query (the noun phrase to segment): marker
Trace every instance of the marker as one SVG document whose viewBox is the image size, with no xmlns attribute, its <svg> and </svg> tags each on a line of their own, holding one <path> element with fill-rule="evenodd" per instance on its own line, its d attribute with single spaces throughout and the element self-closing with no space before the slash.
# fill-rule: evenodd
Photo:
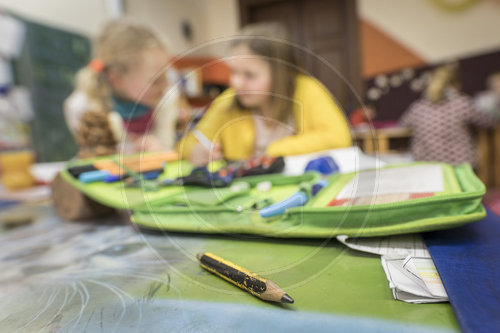
<svg viewBox="0 0 500 333">
<path fill-rule="evenodd" d="M 95 171 L 99 170 L 95 167 L 96 166 L 89 164 L 91 165 L 82 165 L 70 167 L 66 170 L 74 177 L 78 179 L 80 175 L 86 172 Z"/>
<path fill-rule="evenodd" d="M 109 183 L 117 182 L 124 179 L 124 176 L 119 175 L 115 175 L 111 174 L 102 180 L 104 181 L 102 182 Z"/>
<path fill-rule="evenodd" d="M 163 171 L 164 170 L 155 170 L 147 172 L 146 172 L 142 174 L 143 180 L 154 180 L 158 178 Z"/>
<path fill-rule="evenodd" d="M 98 170 L 94 171 L 91 171 L 80 174 L 78 178 L 80 182 L 84 183 L 88 183 L 101 181 L 103 180 L 110 175 L 108 171 L 104 170 Z"/>
<path fill-rule="evenodd" d="M 328 186 L 329 182 L 325 179 L 321 180 L 312 186 L 311 191 L 311 196 L 315 197 L 314 196 L 325 187 Z"/>
<path fill-rule="evenodd" d="M 261 209 L 260 214 L 262 218 L 267 218 L 275 216 L 284 214 L 287 209 L 294 207 L 298 207 L 303 206 L 307 203 L 308 199 L 307 194 L 302 191 L 298 191 L 287 198 L 281 201 Z"/>
<path fill-rule="evenodd" d="M 321 190 L 328 185 L 328 180 L 320 180 L 320 181 L 311 186 L 311 185 L 306 186 L 305 184 L 300 186 L 300 190 L 287 198 L 281 201 L 266 207 L 262 208 L 259 212 L 262 218 L 268 218 L 284 214 L 286 210 L 290 208 L 304 206 L 308 201 L 310 197 L 314 197 Z"/>
<path fill-rule="evenodd" d="M 290 304 L 294 303 L 294 300 L 274 282 L 249 271 L 248 270 L 221 258 L 211 253 L 199 253 L 197 257 L 202 267 L 207 270 L 259 298 L 263 300 Z"/>
</svg>

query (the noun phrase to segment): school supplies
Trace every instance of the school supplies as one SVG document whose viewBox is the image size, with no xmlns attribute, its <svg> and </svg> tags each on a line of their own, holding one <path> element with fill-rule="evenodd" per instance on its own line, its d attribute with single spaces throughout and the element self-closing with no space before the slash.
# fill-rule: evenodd
<svg viewBox="0 0 500 333">
<path fill-rule="evenodd" d="M 309 187 L 307 184 L 301 185 L 301 189 L 284 200 L 264 208 L 260 210 L 260 216 L 263 218 L 268 218 L 284 214 L 286 210 L 290 208 L 303 206 L 306 204 L 310 197 L 317 195 L 319 191 L 327 185 L 328 185 L 328 181 L 322 180 Z"/>
<path fill-rule="evenodd" d="M 158 189 L 161 184 L 160 182 L 152 182 L 157 179 L 163 171 L 163 169 L 159 170 L 155 170 L 142 173 L 135 174 L 132 176 L 127 175 L 124 179 L 125 185 L 127 187 L 143 188 L 145 190 L 154 191 L 158 190 Z"/>
<path fill-rule="evenodd" d="M 99 181 L 103 181 L 105 179 L 110 175 L 109 171 L 105 170 L 96 170 L 94 171 L 90 171 L 80 174 L 78 178 L 80 182 L 85 183 L 90 183 Z"/>
<path fill-rule="evenodd" d="M 194 168 L 190 174 L 186 176 L 180 177 L 176 180 L 176 184 L 180 185 L 191 186 L 216 187 L 224 187 L 229 186 L 234 178 L 262 175 L 277 173 L 281 172 L 284 167 L 283 157 L 275 158 L 265 156 L 257 158 L 253 158 L 246 161 L 238 161 L 230 162 L 225 166 L 214 172 L 210 172 L 205 166 Z"/>
<path fill-rule="evenodd" d="M 481 202 L 485 189 L 469 165 L 453 166 L 442 163 L 418 162 L 351 173 L 335 173 L 327 178 L 328 184 L 312 197 L 313 186 L 323 179 L 321 174 L 313 172 L 295 176 L 272 174 L 240 178 L 252 187 L 247 195 L 222 197 L 222 189 L 214 187 L 204 188 L 159 185 L 157 190 L 144 195 L 136 195 L 137 189 L 125 189 L 127 195 L 124 200 L 123 188 L 101 182 L 90 184 L 83 184 L 63 170 L 65 179 L 93 199 L 115 208 L 132 210 L 132 222 L 144 228 L 184 232 L 219 234 L 236 233 L 288 238 L 322 238 L 343 235 L 362 237 L 399 234 L 449 228 L 478 220 L 484 217 L 485 212 Z M 306 184 L 310 189 L 305 192 L 309 198 L 303 206 L 288 208 L 285 213 L 270 219 L 261 217 L 259 212 L 262 208 L 284 200 L 300 190 Z M 194 167 L 186 161 L 169 162 L 158 184 L 165 179 L 173 180 L 189 174 Z M 199 191 L 196 195 L 201 198 L 203 190 L 210 196 L 221 199 L 206 205 L 192 199 L 188 192 Z M 272 185 L 268 191 L 262 192 L 257 190 L 256 185 L 267 180 Z M 336 205 L 328 205 L 335 199 L 341 201 Z M 354 207 L 348 202 L 355 202 Z"/>
<path fill-rule="evenodd" d="M 124 179 L 128 175 L 123 176 L 117 175 L 108 175 L 107 177 L 103 179 L 103 182 L 108 183 L 112 183 L 117 182 Z"/>
<path fill-rule="evenodd" d="M 284 303 L 294 303 L 294 300 L 274 282 L 249 271 L 233 263 L 223 259 L 211 253 L 199 253 L 197 256 L 201 266 L 205 269 L 246 291 L 263 300 Z"/>
<path fill-rule="evenodd" d="M 282 172 L 285 166 L 284 160 L 282 157 L 278 157 L 260 156 L 262 157 L 252 158 L 246 161 L 230 163 L 229 166 L 235 169 L 235 177 L 242 177 L 262 175 L 280 173 Z"/>
<path fill-rule="evenodd" d="M 287 209 L 295 207 L 303 206 L 308 200 L 307 196 L 303 191 L 298 191 L 282 201 L 279 202 L 264 208 L 260 210 L 260 216 L 263 218 L 268 218 L 284 214 Z"/>
<path fill-rule="evenodd" d="M 328 181 L 326 179 L 322 179 L 324 180 L 321 180 L 317 183 L 312 186 L 311 191 L 311 195 L 314 196 L 318 194 L 318 192 L 322 190 L 322 189 L 328 185 Z"/>
<path fill-rule="evenodd" d="M 112 159 L 100 160 L 94 162 L 93 165 L 100 170 L 107 170 L 110 174 L 121 175 L 125 173 L 124 167 L 125 167 L 135 172 L 144 172 L 163 168 L 165 163 L 178 160 L 179 157 L 177 152 L 170 152 L 150 153 L 134 156 L 126 156 L 124 157 L 118 156 Z"/>
<path fill-rule="evenodd" d="M 328 156 L 323 156 L 312 160 L 306 165 L 305 172 L 312 171 L 320 172 L 321 174 L 325 175 L 329 175 L 331 174 L 339 171 L 339 168 L 332 157 Z"/>
<path fill-rule="evenodd" d="M 69 167 L 67 170 L 68 173 L 75 178 L 78 179 L 80 175 L 86 172 L 94 171 L 98 170 L 94 165 L 90 164 L 85 164 L 87 165 L 80 165 Z"/>
<path fill-rule="evenodd" d="M 225 187 L 229 185 L 233 179 L 234 173 L 229 172 L 225 169 L 214 172 L 210 172 L 206 167 L 199 167 L 192 170 L 190 174 L 186 176 L 177 178 L 176 183 L 178 185 L 192 186 L 215 187 Z"/>
<path fill-rule="evenodd" d="M 111 183 L 125 179 L 131 176 L 131 173 L 144 174 L 148 174 L 148 179 L 156 179 L 163 170 L 165 163 L 177 160 L 179 155 L 175 152 L 160 153 L 151 153 L 135 156 L 116 157 L 112 159 L 101 159 L 96 161 L 91 164 L 78 165 L 67 168 L 69 173 L 80 181 L 86 183 L 101 181 L 107 183 Z"/>
</svg>

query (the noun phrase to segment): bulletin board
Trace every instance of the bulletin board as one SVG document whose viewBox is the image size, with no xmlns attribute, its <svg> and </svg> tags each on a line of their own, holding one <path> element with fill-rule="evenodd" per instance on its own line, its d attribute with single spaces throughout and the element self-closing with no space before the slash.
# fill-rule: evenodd
<svg viewBox="0 0 500 333">
<path fill-rule="evenodd" d="M 63 111 L 63 102 L 72 92 L 74 75 L 78 69 L 86 65 L 89 61 L 91 46 L 89 39 L 81 35 L 29 21 L 21 19 L 26 27 L 26 32 L 24 46 L 20 57 L 14 61 L 13 65 L 16 84 L 28 88 L 31 92 L 32 103 L 35 115 L 30 124 L 32 141 L 32 145 L 36 153 L 38 161 L 45 162 L 66 160 L 71 158 L 77 153 L 77 146 L 65 123 Z"/>
</svg>

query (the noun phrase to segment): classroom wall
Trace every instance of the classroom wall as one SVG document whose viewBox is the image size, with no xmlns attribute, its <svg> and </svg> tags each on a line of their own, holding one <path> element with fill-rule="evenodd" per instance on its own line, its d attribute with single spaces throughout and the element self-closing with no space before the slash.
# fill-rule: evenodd
<svg viewBox="0 0 500 333">
<path fill-rule="evenodd" d="M 152 27 L 167 43 L 171 52 L 176 54 L 188 51 L 203 43 L 217 38 L 234 34 L 239 30 L 238 0 L 121 0 L 124 16 L 144 23 Z M 57 28 L 79 33 L 92 38 L 97 35 L 104 23 L 114 17 L 113 6 L 121 2 L 116 0 L 0 0 L 0 10 L 9 11 L 28 19 Z M 182 20 L 190 21 L 193 31 L 193 38 L 190 42 L 182 36 L 181 25 Z M 210 54 L 221 55 L 226 51 L 211 45 L 202 49 L 193 50 L 197 54 Z"/>
<path fill-rule="evenodd" d="M 12 12 L 25 18 L 31 20 L 54 27 L 59 28 L 89 36 L 97 34 L 103 23 L 108 20 L 111 16 L 108 9 L 108 2 L 105 0 L 0 0 L 0 10 L 4 10 Z"/>
<path fill-rule="evenodd" d="M 225 50 L 217 46 L 215 39 L 232 35 L 238 31 L 239 25 L 239 18 L 237 0 L 151 0 L 145 1 L 125 0 L 124 5 L 126 16 L 149 24 L 164 37 L 172 53 L 177 54 L 186 52 L 198 55 L 223 55 Z M 192 40 L 186 40 L 183 36 L 181 26 L 182 21 L 189 22 L 192 28 L 193 34 Z"/>
<path fill-rule="evenodd" d="M 206 18 L 204 14 L 204 1 L 196 0 L 149 0 L 145 1 L 129 0 L 124 0 L 125 16 L 145 23 L 151 26 L 166 42 L 170 52 L 174 54 L 178 54 L 191 49 L 205 40 L 206 28 Z M 182 34 L 181 23 L 184 21 L 190 22 L 192 29 L 192 40 L 190 41 L 185 39 Z"/>
<path fill-rule="evenodd" d="M 364 19 L 360 19 L 360 44 L 362 49 L 361 53 L 362 71 L 363 78 L 370 78 L 380 73 L 387 73 L 399 69 L 410 67 L 419 67 L 425 65 L 426 61 L 420 56 L 411 50 L 402 43 L 396 40 L 383 31 Z"/>
<path fill-rule="evenodd" d="M 447 11 L 430 0 L 358 0 L 358 8 L 361 19 L 374 27 L 417 57 L 428 63 L 435 63 L 488 52 L 494 50 L 500 49 L 500 35 L 498 31 L 498 24 L 500 16 L 500 0 L 482 0 L 461 11 Z M 364 48 L 363 58 L 376 57 L 374 48 Z M 390 57 L 385 63 L 379 67 L 385 70 L 390 69 Z"/>
<path fill-rule="evenodd" d="M 212 42 L 212 46 L 208 48 L 208 51 L 216 55 L 223 56 L 226 52 L 224 46 L 217 42 L 221 38 L 223 39 L 237 34 L 240 28 L 239 9 L 237 0 L 204 0 L 205 8 L 205 13 L 207 21 L 206 41 Z"/>
<path fill-rule="evenodd" d="M 410 64 L 434 63 L 500 49 L 500 36 L 497 23 L 500 16 L 500 0 L 481 0 L 462 11 L 449 12 L 436 5 L 434 0 L 357 0 L 361 26 L 360 31 L 367 33 L 371 37 L 362 42 L 362 63 L 371 66 L 364 73 L 366 77 L 400 68 Z M 172 53 L 178 54 L 195 48 L 200 44 L 236 34 L 239 28 L 238 0 L 122 0 L 125 15 L 150 25 L 166 40 Z M 0 0 L 0 8 L 15 12 L 29 19 L 89 36 L 95 36 L 104 23 L 113 16 L 109 5 L 117 0 Z M 194 54 L 213 55 L 223 55 L 226 50 L 213 45 L 205 48 L 195 50 Z M 183 20 L 189 21 L 193 29 L 193 38 L 190 42 L 183 38 L 180 25 Z M 384 45 L 392 50 L 391 57 L 381 56 L 374 40 L 382 40 Z"/>
</svg>

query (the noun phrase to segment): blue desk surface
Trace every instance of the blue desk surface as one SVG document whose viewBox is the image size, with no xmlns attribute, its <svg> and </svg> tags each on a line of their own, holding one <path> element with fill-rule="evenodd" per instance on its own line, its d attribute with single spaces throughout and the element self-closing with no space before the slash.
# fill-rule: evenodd
<svg viewBox="0 0 500 333">
<path fill-rule="evenodd" d="M 424 234 L 425 240 L 444 285 L 458 321 L 464 332 L 500 332 L 500 218 L 488 210 L 488 215 L 484 220 L 457 228 Z"/>
</svg>

